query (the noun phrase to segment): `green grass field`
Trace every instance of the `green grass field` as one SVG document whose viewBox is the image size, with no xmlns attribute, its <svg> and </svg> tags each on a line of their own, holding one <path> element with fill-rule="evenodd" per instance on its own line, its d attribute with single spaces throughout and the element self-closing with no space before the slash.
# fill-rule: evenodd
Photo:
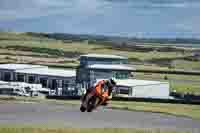
<svg viewBox="0 0 200 133">
<path fill-rule="evenodd" d="M 176 90 L 177 92 L 184 93 L 189 93 L 193 94 L 200 95 L 200 83 L 185 83 L 181 82 L 183 83 L 170 82 L 170 86 L 171 90 Z"/>
<path fill-rule="evenodd" d="M 190 70 L 200 70 L 200 61 L 190 61 L 180 60 L 176 60 L 178 61 L 174 61 L 174 63 L 173 63 L 175 68 L 179 69 Z"/>
<path fill-rule="evenodd" d="M 115 54 L 119 55 L 126 56 L 129 58 L 136 58 L 140 60 L 156 59 L 165 58 L 174 58 L 181 57 L 184 55 L 174 52 L 134 52 L 118 50 L 109 49 L 105 46 L 96 44 L 92 44 L 76 42 L 70 43 L 65 43 L 57 41 L 58 42 L 46 42 L 28 41 L 13 41 L 3 40 L 5 41 L 0 41 L 0 44 L 1 48 L 5 48 L 9 47 L 10 49 L 13 47 L 20 46 L 32 48 L 45 48 L 57 50 L 62 50 L 66 52 L 68 51 L 73 52 L 81 52 L 86 54 L 87 53 L 92 53 L 111 54 Z"/>
<path fill-rule="evenodd" d="M 156 59 L 163 58 L 174 58 L 186 56 L 190 54 L 190 52 L 183 54 L 179 52 L 158 52 L 154 51 L 150 52 L 141 52 L 122 50 L 124 49 L 116 50 L 109 47 L 111 46 L 101 45 L 103 44 L 93 43 L 89 44 L 86 42 L 79 42 L 65 43 L 61 41 L 57 40 L 50 39 L 44 38 L 38 38 L 34 37 L 24 34 L 15 34 L 9 33 L 9 37 L 8 35 L 5 35 L 6 37 L 2 34 L 2 36 L 0 33 L 0 39 L 2 38 L 7 38 L 5 41 L 5 39 L 0 41 L 0 44 L 1 48 L 5 48 L 9 46 L 9 47 L 16 46 L 21 46 L 35 48 L 42 48 L 57 49 L 67 51 L 76 51 L 74 52 L 80 51 L 83 53 L 92 53 L 90 52 L 109 54 L 116 54 L 126 56 L 130 58 L 136 58 L 140 60 Z M 42 40 L 44 41 L 39 41 Z"/>
<path fill-rule="evenodd" d="M 126 56 L 130 59 L 130 62 L 140 61 L 141 62 L 145 62 L 151 60 L 164 60 L 168 59 L 172 60 L 174 59 L 186 57 L 190 55 L 191 54 L 191 50 L 190 49 L 186 49 L 187 52 L 173 51 L 169 51 L 161 52 L 157 51 L 143 52 L 139 52 L 136 50 L 116 49 L 111 47 L 111 46 L 100 44 L 97 43 L 99 42 L 91 43 L 86 42 L 88 41 L 82 42 L 64 42 L 60 40 L 48 39 L 50 38 L 32 36 L 28 34 L 24 33 L 0 33 L 0 46 L 1 50 L 6 50 L 8 49 L 12 51 L 22 51 L 27 52 L 27 51 L 31 52 L 35 54 L 44 54 L 51 55 L 64 56 L 66 51 L 67 52 L 71 52 L 83 54 L 91 53 L 112 54 Z M 185 61 L 182 63 L 178 63 L 181 61 L 176 61 L 174 66 L 175 68 L 174 69 L 178 68 L 189 69 L 199 69 L 199 61 Z M 160 66 L 159 63 L 158 64 L 150 66 L 145 64 L 139 67 L 147 69 L 169 69 L 168 66 L 164 67 L 165 66 Z M 145 46 L 148 47 L 156 47 L 154 46 Z M 160 46 L 155 46 L 158 47 Z"/>
<path fill-rule="evenodd" d="M 137 129 L 113 128 L 49 128 L 27 127 L 15 127 L 9 126 L 7 127 L 0 127 L 0 133 L 183 133 L 185 132 L 172 131 L 168 130 L 152 129 Z"/>
<path fill-rule="evenodd" d="M 200 94 L 200 76 L 192 75 L 184 75 L 168 74 L 151 73 L 135 73 L 135 78 L 138 79 L 151 80 L 162 81 L 166 81 L 170 83 L 170 87 L 171 91 L 176 90 L 177 92 L 186 93 Z M 168 79 L 165 79 L 166 78 Z"/>
<path fill-rule="evenodd" d="M 198 105 L 191 105 L 175 104 L 157 103 L 138 102 L 130 102 L 112 101 L 111 106 L 111 108 L 121 109 L 133 111 L 139 111 L 152 112 L 168 114 L 179 116 L 183 116 L 198 119 L 200 119 L 200 106 Z"/>
<path fill-rule="evenodd" d="M 196 75 L 182 75 L 172 74 L 168 74 L 152 73 L 148 73 L 136 72 L 135 74 L 136 78 L 145 79 L 149 79 L 162 80 L 160 81 L 165 80 L 165 78 L 166 76 L 168 80 L 181 80 L 179 81 L 184 80 L 193 81 L 200 82 L 200 76 Z"/>
<path fill-rule="evenodd" d="M 60 40 L 48 39 L 50 38 L 32 36 L 28 34 L 24 33 L 0 33 L 0 49 L 3 50 L 7 50 L 7 49 L 15 51 L 23 51 L 28 52 L 26 51 L 32 52 L 38 54 L 47 54 L 51 55 L 64 56 L 65 51 L 66 52 L 73 52 L 83 54 L 91 53 L 112 54 L 126 56 L 130 59 L 131 62 L 139 61 L 141 62 L 145 62 L 151 60 L 164 60 L 168 59 L 172 60 L 174 59 L 186 57 L 190 55 L 191 54 L 191 50 L 185 48 L 187 52 L 173 51 L 168 51 L 162 52 L 156 51 L 144 52 L 140 52 L 136 50 L 116 49 L 108 45 L 98 44 L 98 42 L 92 43 L 88 43 L 87 41 L 83 42 L 64 42 Z M 182 63 L 178 63 L 181 61 L 177 61 L 174 63 L 175 70 L 176 68 L 191 69 L 200 69 L 199 66 L 199 61 L 185 61 Z M 145 64 L 139 67 L 142 67 L 148 69 L 163 69 L 163 67 L 164 66 L 161 67 L 158 62 L 158 64 L 150 66 Z M 146 48 L 151 47 L 155 48 L 155 46 L 146 46 Z M 169 69 L 168 66 L 164 68 L 165 69 Z"/>
</svg>

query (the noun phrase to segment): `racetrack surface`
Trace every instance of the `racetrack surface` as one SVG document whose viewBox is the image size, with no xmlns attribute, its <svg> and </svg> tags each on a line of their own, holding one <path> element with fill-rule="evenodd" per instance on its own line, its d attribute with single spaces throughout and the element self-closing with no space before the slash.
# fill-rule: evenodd
<svg viewBox="0 0 200 133">
<path fill-rule="evenodd" d="M 0 125 L 27 125 L 25 124 L 32 125 L 36 125 L 52 127 L 69 127 L 92 128 L 110 128 L 108 127 L 115 128 L 151 128 L 168 129 L 186 131 L 192 131 L 196 130 L 200 131 L 200 120 L 195 120 L 190 118 L 180 117 L 169 115 L 157 113 L 143 112 L 136 112 L 121 110 L 115 110 L 103 108 L 102 107 L 98 109 L 93 112 L 83 112 L 85 113 L 79 111 L 79 106 L 73 105 L 56 104 L 50 103 L 49 104 L 45 103 L 0 103 Z"/>
</svg>

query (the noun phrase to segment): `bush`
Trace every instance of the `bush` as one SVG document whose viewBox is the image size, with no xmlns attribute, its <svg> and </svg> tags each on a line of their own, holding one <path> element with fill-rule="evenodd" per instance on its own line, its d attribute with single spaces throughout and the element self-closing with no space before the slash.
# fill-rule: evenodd
<svg viewBox="0 0 200 133">
<path fill-rule="evenodd" d="M 168 80 L 168 76 L 166 74 L 164 77 L 164 80 Z"/>
<path fill-rule="evenodd" d="M 82 54 L 83 53 L 77 52 L 67 52 L 63 50 L 59 49 L 44 48 L 38 47 L 31 47 L 21 46 L 15 45 L 13 46 L 8 46 L 5 48 L 12 50 L 18 50 L 25 51 L 29 51 L 37 53 L 43 53 L 51 55 L 61 56 L 72 57 L 76 57 Z"/>
</svg>

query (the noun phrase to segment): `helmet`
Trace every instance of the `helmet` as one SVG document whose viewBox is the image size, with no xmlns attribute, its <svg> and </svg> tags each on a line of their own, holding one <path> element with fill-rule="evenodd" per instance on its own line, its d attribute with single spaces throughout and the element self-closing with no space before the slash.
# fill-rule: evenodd
<svg viewBox="0 0 200 133">
<path fill-rule="evenodd" d="M 110 79 L 110 81 L 115 87 L 117 83 L 112 79 Z"/>
<path fill-rule="evenodd" d="M 113 87 L 116 86 L 116 82 L 112 79 L 109 79 L 108 81 L 108 85 L 109 87 Z"/>
</svg>

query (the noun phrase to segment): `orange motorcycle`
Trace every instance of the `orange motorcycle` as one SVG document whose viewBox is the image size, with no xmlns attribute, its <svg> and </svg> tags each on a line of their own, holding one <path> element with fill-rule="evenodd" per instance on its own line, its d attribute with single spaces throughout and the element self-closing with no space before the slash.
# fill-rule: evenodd
<svg viewBox="0 0 200 133">
<path fill-rule="evenodd" d="M 112 97 L 112 92 L 115 86 L 116 86 L 116 82 L 114 80 L 110 79 L 108 80 L 102 80 L 98 82 L 95 86 L 87 90 L 86 94 L 83 96 L 81 100 L 82 102 L 80 109 L 83 113 L 84 112 L 87 110 L 87 112 L 91 112 L 92 111 L 100 105 L 106 105 L 108 100 L 110 100 Z"/>
<path fill-rule="evenodd" d="M 108 91 L 104 91 L 97 88 L 97 87 L 92 89 L 91 88 L 90 92 L 86 93 L 82 98 L 81 100 L 82 102 L 80 109 L 81 112 L 85 112 L 87 109 L 87 112 L 91 112 L 99 106 L 102 105 L 104 105 L 107 100 L 108 96 Z"/>
</svg>

